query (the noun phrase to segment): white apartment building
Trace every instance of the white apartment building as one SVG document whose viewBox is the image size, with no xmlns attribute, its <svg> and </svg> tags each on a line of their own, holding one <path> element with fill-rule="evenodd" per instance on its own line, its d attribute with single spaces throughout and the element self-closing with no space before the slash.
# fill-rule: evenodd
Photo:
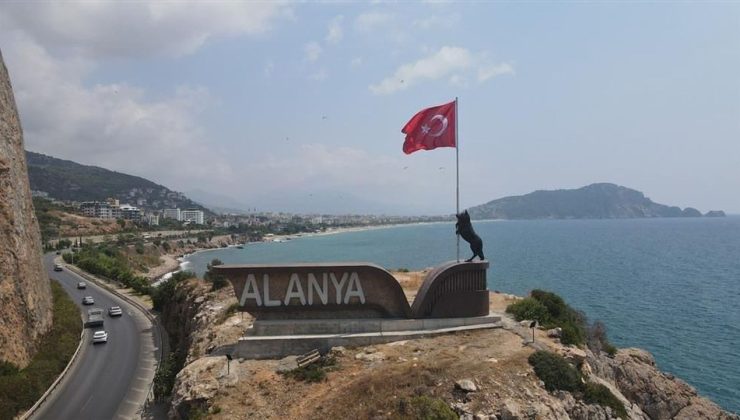
<svg viewBox="0 0 740 420">
<path fill-rule="evenodd" d="M 203 211 L 199 210 L 191 209 L 186 210 L 181 210 L 181 221 L 188 221 L 192 223 L 201 225 L 204 224 L 204 215 Z"/>
<path fill-rule="evenodd" d="M 183 219 L 182 218 L 181 211 L 178 207 L 173 209 L 164 209 L 163 212 L 163 217 L 165 218 L 174 219 L 178 221 L 182 221 Z"/>
</svg>

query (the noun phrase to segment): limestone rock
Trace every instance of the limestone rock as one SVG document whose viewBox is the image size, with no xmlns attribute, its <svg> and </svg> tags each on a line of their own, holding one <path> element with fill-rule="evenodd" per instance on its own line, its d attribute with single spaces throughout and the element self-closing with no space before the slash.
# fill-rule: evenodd
<svg viewBox="0 0 740 420">
<path fill-rule="evenodd" d="M 546 331 L 548 332 L 547 333 L 547 336 L 553 338 L 560 338 L 562 333 L 562 328 L 558 327 Z"/>
<path fill-rule="evenodd" d="M 698 396 L 696 390 L 681 380 L 670 375 L 665 374 L 659 371 L 651 354 L 641 349 L 629 348 L 619 350 L 613 359 L 602 355 L 589 354 L 589 363 L 596 374 L 614 383 L 621 394 L 640 408 L 645 415 L 652 419 L 697 418 L 726 419 L 740 420 L 740 416 L 728 413 L 706 398 Z"/>
<path fill-rule="evenodd" d="M 573 420 L 610 420 L 616 418 L 612 413 L 610 408 L 595 404 L 585 404 L 581 402 L 577 402 L 569 414 Z"/>
<path fill-rule="evenodd" d="M 297 356 L 288 356 L 278 361 L 275 371 L 278 373 L 285 373 L 294 370 L 298 368 Z"/>
<path fill-rule="evenodd" d="M 52 325 L 52 299 L 48 278 L 42 262 L 41 238 L 32 203 L 21 127 L 7 70 L 0 54 L 0 360 L 8 361 L 20 367 L 25 367 L 35 353 L 38 340 Z"/>
<path fill-rule="evenodd" d="M 472 380 L 468 379 L 463 379 L 456 381 L 455 386 L 456 384 L 456 388 L 460 389 L 466 392 L 476 392 L 478 389 L 474 382 Z"/>
<path fill-rule="evenodd" d="M 368 362 L 376 362 L 380 361 L 385 360 L 386 357 L 384 353 L 380 352 L 377 352 L 369 353 L 362 352 L 357 354 L 356 353 L 355 358 L 358 360 L 362 360 Z"/>
<path fill-rule="evenodd" d="M 169 414 L 170 419 L 186 419 L 193 408 L 202 409 L 208 406 L 210 401 L 216 396 L 220 388 L 230 383 L 235 383 L 238 379 L 238 363 L 232 363 L 229 376 L 227 373 L 226 358 L 222 357 L 203 357 L 184 367 L 177 375 L 173 389 L 171 408 Z"/>
<path fill-rule="evenodd" d="M 576 364 L 580 364 L 582 362 L 586 359 L 587 355 L 586 351 L 576 347 L 565 347 L 560 350 L 563 357 L 570 360 L 574 361 Z"/>
</svg>

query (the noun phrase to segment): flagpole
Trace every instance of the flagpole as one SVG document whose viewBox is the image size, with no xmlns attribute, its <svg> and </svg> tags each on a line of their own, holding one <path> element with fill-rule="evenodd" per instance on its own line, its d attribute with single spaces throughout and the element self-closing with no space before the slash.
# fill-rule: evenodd
<svg viewBox="0 0 740 420">
<path fill-rule="evenodd" d="M 459 126 L 458 103 L 458 96 L 455 99 L 455 142 L 456 156 L 456 215 L 460 213 L 459 200 L 459 141 L 460 143 L 458 132 Z M 457 258 L 457 262 L 460 263 L 460 235 L 458 231 L 457 236 L 456 252 Z"/>
</svg>

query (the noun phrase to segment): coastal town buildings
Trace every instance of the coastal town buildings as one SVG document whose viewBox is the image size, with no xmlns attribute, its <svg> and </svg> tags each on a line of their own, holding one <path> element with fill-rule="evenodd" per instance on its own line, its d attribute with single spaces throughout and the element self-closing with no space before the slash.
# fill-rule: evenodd
<svg viewBox="0 0 740 420">
<path fill-rule="evenodd" d="M 181 210 L 178 208 L 169 208 L 163 210 L 163 217 L 180 221 L 182 220 L 181 214 Z"/>
<path fill-rule="evenodd" d="M 202 210 L 192 209 L 187 209 L 180 212 L 181 217 L 180 221 L 186 221 L 192 223 L 201 225 L 204 224 L 204 213 Z"/>
<path fill-rule="evenodd" d="M 95 201 L 84 202 L 80 204 L 80 210 L 84 216 L 103 219 L 120 219 L 136 221 L 141 221 L 141 211 L 139 208 L 126 204 L 120 205 L 118 200 L 109 199 L 105 202 Z"/>
<path fill-rule="evenodd" d="M 156 213 L 147 213 L 145 217 L 146 222 L 151 226 L 158 226 L 159 224 L 160 215 Z"/>
</svg>

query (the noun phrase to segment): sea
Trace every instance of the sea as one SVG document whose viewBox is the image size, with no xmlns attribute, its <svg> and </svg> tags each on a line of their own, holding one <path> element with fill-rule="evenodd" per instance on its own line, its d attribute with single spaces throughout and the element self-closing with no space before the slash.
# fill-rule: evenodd
<svg viewBox="0 0 740 420">
<path fill-rule="evenodd" d="M 686 218 L 575 220 L 475 221 L 474 228 L 484 241 L 484 253 L 491 263 L 488 273 L 489 290 L 524 295 L 536 288 L 553 291 L 560 295 L 572 306 L 584 312 L 590 321 L 601 320 L 606 325 L 610 340 L 619 347 L 639 347 L 652 352 L 661 370 L 675 374 L 727 410 L 740 414 L 740 215 L 722 218 Z M 183 266 L 202 275 L 211 259 L 217 258 L 228 264 L 257 263 L 360 261 L 371 262 L 390 269 L 406 268 L 412 270 L 425 269 L 456 258 L 456 239 L 453 223 L 406 225 L 321 236 L 303 237 L 283 242 L 249 243 L 243 249 L 227 248 L 201 252 L 188 256 Z M 463 259 L 472 255 L 467 243 L 460 241 L 460 254 Z"/>
</svg>

